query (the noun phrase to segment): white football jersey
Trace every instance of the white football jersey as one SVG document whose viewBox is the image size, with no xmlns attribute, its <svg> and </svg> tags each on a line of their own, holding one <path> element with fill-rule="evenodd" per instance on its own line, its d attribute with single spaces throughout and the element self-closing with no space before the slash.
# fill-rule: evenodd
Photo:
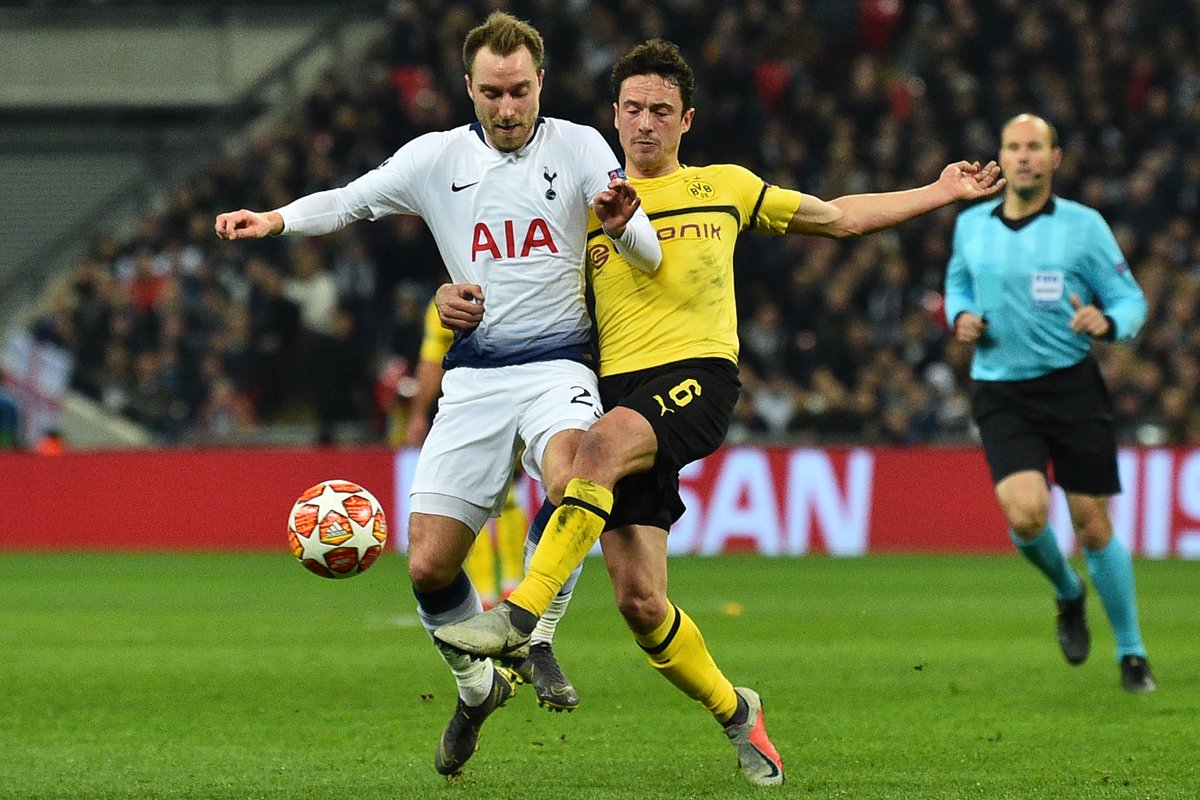
<svg viewBox="0 0 1200 800">
<path fill-rule="evenodd" d="M 431 229 L 453 283 L 478 283 L 485 293 L 485 312 L 479 328 L 457 338 L 447 358 L 446 366 L 499 366 L 561 358 L 591 362 L 591 325 L 585 301 L 585 243 L 591 201 L 614 177 L 625 177 L 618 161 L 598 130 L 559 119 L 541 117 L 529 142 L 517 152 L 503 153 L 489 146 L 479 123 L 421 136 L 407 143 L 379 167 L 343 187 L 304 198 L 280 209 L 288 233 L 307 235 L 326 233 L 359 219 L 377 219 L 395 213 L 419 215 Z M 648 219 L 640 208 L 633 223 L 654 236 Z"/>
</svg>

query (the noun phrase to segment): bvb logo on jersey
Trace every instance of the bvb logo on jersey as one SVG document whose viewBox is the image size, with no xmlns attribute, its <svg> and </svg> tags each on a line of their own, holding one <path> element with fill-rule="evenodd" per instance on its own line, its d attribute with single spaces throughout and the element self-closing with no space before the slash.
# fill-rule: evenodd
<svg viewBox="0 0 1200 800">
<path fill-rule="evenodd" d="M 711 199 L 715 194 L 714 188 L 708 183 L 702 180 L 695 180 L 688 183 L 687 188 L 688 192 L 697 200 L 704 200 Z"/>
</svg>

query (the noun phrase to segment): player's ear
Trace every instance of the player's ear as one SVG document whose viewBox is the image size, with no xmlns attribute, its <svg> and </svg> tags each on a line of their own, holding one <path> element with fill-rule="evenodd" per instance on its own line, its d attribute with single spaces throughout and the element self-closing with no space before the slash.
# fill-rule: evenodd
<svg viewBox="0 0 1200 800">
<path fill-rule="evenodd" d="M 619 106 L 617 102 L 613 102 L 614 122 L 614 128 L 619 129 Z"/>
<path fill-rule="evenodd" d="M 466 87 L 468 96 L 473 102 L 474 99 L 473 92 L 473 88 L 471 76 L 468 72 L 464 77 Z"/>
<path fill-rule="evenodd" d="M 691 126 L 695 111 L 694 107 L 684 112 L 681 122 L 681 134 L 689 131 Z"/>
<path fill-rule="evenodd" d="M 1061 147 L 1055 147 L 1052 152 L 1052 167 L 1055 171 L 1060 167 L 1062 159 L 1063 152 Z"/>
</svg>

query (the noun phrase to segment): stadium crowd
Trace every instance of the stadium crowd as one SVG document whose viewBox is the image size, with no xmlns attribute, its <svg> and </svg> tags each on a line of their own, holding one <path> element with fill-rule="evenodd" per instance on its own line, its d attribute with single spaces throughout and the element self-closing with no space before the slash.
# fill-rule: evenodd
<svg viewBox="0 0 1200 800">
<path fill-rule="evenodd" d="M 1159 0 L 1152 15 L 1133 0 L 1028 0 L 899 2 L 895 0 L 624 0 L 617 2 L 515 0 L 502 6 L 535 22 L 547 37 L 547 72 L 542 113 L 593 124 L 614 141 L 607 75 L 614 58 L 645 37 L 662 36 L 677 42 L 698 72 L 697 125 L 683 140 L 684 163 L 738 162 L 776 183 L 827 197 L 929 183 L 951 159 L 992 159 L 1002 122 L 1023 110 L 1041 114 L 1057 125 L 1065 151 L 1056 191 L 1098 209 L 1112 226 L 1150 305 L 1149 320 L 1132 347 L 1097 345 L 1124 442 L 1200 443 L 1200 84 L 1200 0 Z M 223 244 L 212 233 L 213 214 L 227 208 L 273 209 L 304 193 L 340 185 L 380 163 L 410 137 L 474 119 L 463 85 L 459 42 L 495 3 L 402 0 L 391 5 L 391 36 L 361 66 L 325 75 L 303 105 L 239 151 L 214 160 L 126 237 L 104 236 L 50 292 L 32 327 L 36 338 L 57 343 L 75 354 L 73 387 L 150 429 L 163 443 L 243 441 L 262 424 L 316 419 L 321 442 L 334 440 L 339 423 L 365 423 L 369 438 L 393 441 L 407 376 L 416 365 L 424 306 L 445 273 L 424 223 L 399 215 L 316 240 Z M 946 333 L 940 289 L 956 211 L 951 207 L 883 234 L 845 242 L 796 237 L 770 242 L 744 236 L 736 257 L 744 391 L 731 439 L 890 442 L 964 441 L 973 434 L 967 397 L 970 351 Z"/>
</svg>

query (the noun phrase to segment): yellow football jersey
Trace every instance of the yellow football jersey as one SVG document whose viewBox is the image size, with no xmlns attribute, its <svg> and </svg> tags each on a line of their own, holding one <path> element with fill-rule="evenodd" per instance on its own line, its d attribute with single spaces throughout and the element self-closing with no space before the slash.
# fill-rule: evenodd
<svg viewBox="0 0 1200 800">
<path fill-rule="evenodd" d="M 435 301 L 431 299 L 424 316 L 424 331 L 419 356 L 420 360 L 435 362 L 440 365 L 444 357 L 453 343 L 454 337 L 453 331 L 442 326 L 438 314 Z"/>
<path fill-rule="evenodd" d="M 649 275 L 630 265 L 618 254 L 593 213 L 589 226 L 588 253 L 589 279 L 595 299 L 602 376 L 625 373 L 691 358 L 718 357 L 737 362 L 738 346 L 733 270 L 733 256 L 738 234 L 746 230 L 782 235 L 800 205 L 801 193 L 768 185 L 751 171 L 736 165 L 712 165 L 701 167 L 684 167 L 664 177 L 631 180 L 657 233 L 664 257 L 657 272 Z"/>
</svg>

